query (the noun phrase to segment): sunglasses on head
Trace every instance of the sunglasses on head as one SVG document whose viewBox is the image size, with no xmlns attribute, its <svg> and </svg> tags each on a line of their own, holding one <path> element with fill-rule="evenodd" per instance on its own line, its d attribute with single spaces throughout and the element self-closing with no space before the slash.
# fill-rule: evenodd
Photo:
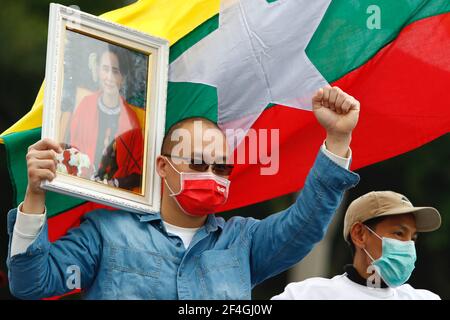
<svg viewBox="0 0 450 320">
<path fill-rule="evenodd" d="M 189 158 L 177 156 L 175 156 L 167 154 L 161 154 L 164 156 L 171 158 L 183 159 L 186 160 L 189 165 L 189 168 L 195 171 L 200 172 L 205 172 L 209 169 L 210 165 L 212 168 L 212 172 L 217 175 L 222 176 L 227 176 L 231 175 L 234 165 L 228 164 L 222 164 L 216 163 L 210 164 L 206 163 L 203 159 L 193 158 Z"/>
</svg>

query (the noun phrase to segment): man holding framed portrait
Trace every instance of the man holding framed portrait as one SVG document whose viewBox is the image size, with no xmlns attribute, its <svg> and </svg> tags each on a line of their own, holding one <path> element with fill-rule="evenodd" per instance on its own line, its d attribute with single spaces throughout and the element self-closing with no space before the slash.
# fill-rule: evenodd
<svg viewBox="0 0 450 320">
<path fill-rule="evenodd" d="M 225 134 L 216 123 L 204 118 L 187 118 L 173 125 L 164 136 L 165 102 L 165 86 L 167 82 L 168 42 L 108 23 L 83 13 L 78 24 L 69 22 L 70 16 L 62 6 L 51 5 L 50 28 L 57 34 L 49 43 L 46 93 L 42 139 L 30 147 L 27 154 L 28 186 L 24 201 L 8 213 L 8 233 L 10 237 L 8 259 L 10 289 L 14 296 L 25 299 L 35 299 L 64 294 L 80 287 L 86 299 L 251 299 L 251 291 L 254 286 L 292 266 L 303 258 L 323 236 L 346 190 L 358 184 L 359 176 L 349 170 L 351 136 L 359 118 L 359 102 L 338 88 L 325 87 L 318 91 L 312 101 L 314 115 L 327 134 L 302 191 L 293 205 L 285 210 L 261 220 L 236 216 L 227 221 L 214 215 L 228 199 L 232 169 L 231 154 Z M 79 227 L 70 229 L 66 235 L 54 242 L 48 241 L 45 190 L 52 190 L 110 205 L 120 210 L 100 209 L 87 213 Z M 145 66 L 144 91 L 144 125 L 138 125 L 139 109 L 126 106 L 129 101 L 122 60 L 116 49 L 125 50 L 128 56 L 144 55 L 149 60 L 133 63 Z M 131 136 L 122 139 L 135 158 L 142 150 L 142 190 L 138 193 L 120 187 L 120 178 L 139 173 L 139 162 L 119 160 L 119 151 L 122 135 L 137 133 L 143 129 L 144 146 Z M 63 50 L 69 44 L 86 52 L 90 58 L 93 51 L 88 43 L 105 48 L 98 52 L 97 58 L 81 64 L 63 63 L 71 57 L 71 50 Z M 181 129 L 190 143 L 187 155 L 177 154 L 177 134 Z M 92 81 L 82 78 L 89 72 L 75 68 L 87 65 L 96 71 Z M 106 184 L 91 179 L 92 173 L 99 169 L 105 171 L 99 180 L 106 178 Z M 216 141 L 214 151 L 208 155 L 211 138 Z M 110 186 L 110 178 L 119 180 L 119 187 Z M 197 121 L 204 130 L 195 131 Z M 115 153 L 115 167 L 110 165 Z M 81 42 L 70 41 L 77 36 Z M 63 150 L 67 144 L 74 148 Z M 63 164 L 68 173 L 61 172 Z"/>
<path fill-rule="evenodd" d="M 164 181 L 161 210 L 154 214 L 140 214 L 121 210 L 109 211 L 102 209 L 88 213 L 79 227 L 70 230 L 67 235 L 53 243 L 48 241 L 45 213 L 45 193 L 39 186 L 43 179 L 53 180 L 55 174 L 55 152 L 62 152 L 61 147 L 52 140 L 42 140 L 31 146 L 27 157 L 29 182 L 28 189 L 24 202 L 8 214 L 8 226 L 10 241 L 8 262 L 11 293 L 20 298 L 33 299 L 63 294 L 71 290 L 67 283 L 74 265 L 79 271 L 79 283 L 86 299 L 251 299 L 251 289 L 263 281 L 285 270 L 301 260 L 324 235 L 333 215 L 340 203 L 344 192 L 358 183 L 358 175 L 349 171 L 351 134 L 359 118 L 359 102 L 337 88 L 324 88 L 318 91 L 313 101 L 314 115 L 327 132 L 327 137 L 307 178 L 304 188 L 294 204 L 285 210 L 261 220 L 249 218 L 235 217 L 227 221 L 213 214 L 227 200 L 232 168 L 227 160 L 228 146 L 223 132 L 210 120 L 202 118 L 188 118 L 177 123 L 168 130 L 162 145 L 161 155 L 157 157 L 156 171 Z M 177 144 L 172 135 L 178 129 L 187 131 L 193 141 L 199 138 L 202 144 L 191 144 L 191 158 L 180 164 L 174 151 Z M 206 151 L 211 137 L 224 143 L 214 153 L 214 158 L 207 161 Z M 194 130 L 196 121 L 200 122 L 203 128 L 210 131 L 208 135 Z"/>
</svg>

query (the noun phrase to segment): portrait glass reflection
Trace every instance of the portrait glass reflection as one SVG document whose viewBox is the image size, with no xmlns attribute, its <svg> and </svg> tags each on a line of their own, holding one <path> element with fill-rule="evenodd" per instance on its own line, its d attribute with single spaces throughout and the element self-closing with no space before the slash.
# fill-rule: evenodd
<svg viewBox="0 0 450 320">
<path fill-rule="evenodd" d="M 59 139 L 64 151 L 58 158 L 57 172 L 62 173 L 140 194 L 143 188 L 144 142 L 148 78 L 149 56 L 135 50 L 123 47 L 73 31 L 65 30 L 63 85 L 60 108 Z"/>
</svg>

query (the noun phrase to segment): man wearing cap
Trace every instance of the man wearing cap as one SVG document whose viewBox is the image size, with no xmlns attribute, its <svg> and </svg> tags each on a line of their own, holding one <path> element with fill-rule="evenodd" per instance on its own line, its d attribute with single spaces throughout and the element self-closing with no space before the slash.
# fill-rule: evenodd
<svg viewBox="0 0 450 320">
<path fill-rule="evenodd" d="M 415 299 L 425 299 L 429 300 L 440 299 L 438 295 L 426 290 L 416 289 L 405 283 L 409 278 L 413 270 L 416 259 L 415 242 L 418 233 L 434 231 L 440 227 L 441 219 L 439 212 L 435 209 L 430 207 L 414 207 L 408 199 L 401 194 L 390 191 L 379 191 L 366 194 L 353 201 L 350 205 L 345 216 L 343 233 L 345 241 L 349 243 L 352 249 L 353 257 L 353 264 L 345 266 L 345 273 L 329 279 L 323 278 L 312 278 L 304 281 L 289 284 L 281 294 L 271 298 L 275 300 L 332 299 L 362 299 L 367 300 L 388 299 L 392 300 Z"/>
</svg>

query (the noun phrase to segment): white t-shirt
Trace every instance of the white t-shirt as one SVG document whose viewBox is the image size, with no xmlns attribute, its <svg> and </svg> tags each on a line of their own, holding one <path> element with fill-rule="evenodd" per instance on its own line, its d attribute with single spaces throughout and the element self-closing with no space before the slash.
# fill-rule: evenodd
<svg viewBox="0 0 450 320">
<path fill-rule="evenodd" d="M 163 221 L 163 223 L 166 229 L 167 233 L 175 235 L 181 238 L 185 248 L 186 249 L 188 248 L 195 234 L 200 228 L 186 228 L 175 226 Z"/>
<path fill-rule="evenodd" d="M 427 290 L 415 289 L 411 286 L 407 284 L 394 288 L 372 288 L 358 284 L 352 281 L 345 274 L 336 276 L 331 279 L 321 278 L 311 278 L 304 281 L 292 283 L 286 286 L 284 292 L 272 298 L 272 300 L 383 300 L 440 300 L 439 296 Z"/>
</svg>

